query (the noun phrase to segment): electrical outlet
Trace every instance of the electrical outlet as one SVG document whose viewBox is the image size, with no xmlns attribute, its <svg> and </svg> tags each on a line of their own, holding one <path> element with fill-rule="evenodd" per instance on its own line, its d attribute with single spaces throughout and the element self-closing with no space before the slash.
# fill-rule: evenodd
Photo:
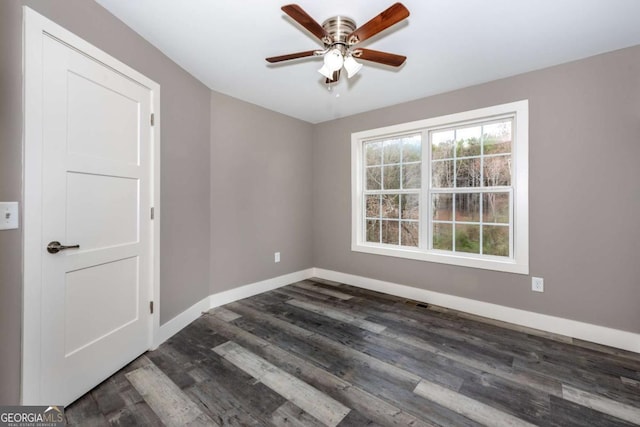
<svg viewBox="0 0 640 427">
<path fill-rule="evenodd" d="M 532 282 L 531 287 L 532 291 L 537 292 L 544 292 L 544 279 L 539 277 L 532 277 Z"/>
<path fill-rule="evenodd" d="M 280 261 L 280 252 L 275 252 L 274 255 L 274 261 L 275 263 L 279 263 Z"/>
</svg>

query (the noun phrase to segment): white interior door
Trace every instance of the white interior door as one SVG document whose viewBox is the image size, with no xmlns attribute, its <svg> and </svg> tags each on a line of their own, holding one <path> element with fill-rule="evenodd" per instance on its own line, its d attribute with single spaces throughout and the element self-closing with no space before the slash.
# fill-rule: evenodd
<svg viewBox="0 0 640 427">
<path fill-rule="evenodd" d="M 150 212 L 152 196 L 151 114 L 152 94 L 150 89 L 90 56 L 44 34 L 42 38 L 42 140 L 41 263 L 42 267 L 40 333 L 41 340 L 40 401 L 67 405 L 151 347 L 151 323 L 150 302 L 153 246 Z M 80 246 L 51 253 L 47 248 L 57 244 Z"/>
</svg>

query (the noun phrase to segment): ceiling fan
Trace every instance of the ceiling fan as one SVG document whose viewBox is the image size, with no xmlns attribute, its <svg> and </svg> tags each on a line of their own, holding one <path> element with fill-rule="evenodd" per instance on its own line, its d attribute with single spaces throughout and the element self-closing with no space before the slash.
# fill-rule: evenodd
<svg viewBox="0 0 640 427">
<path fill-rule="evenodd" d="M 337 16 L 327 19 L 321 26 L 299 6 L 295 4 L 286 5 L 281 8 L 284 12 L 315 36 L 323 43 L 324 49 L 306 51 L 266 58 L 267 62 L 274 63 L 311 56 L 324 56 L 324 63 L 319 72 L 326 77 L 326 85 L 337 82 L 340 76 L 341 68 L 345 68 L 348 78 L 352 77 L 362 68 L 362 64 L 357 62 L 356 58 L 395 67 L 401 66 L 406 60 L 405 56 L 363 48 L 354 46 L 364 41 L 405 19 L 410 15 L 408 9 L 400 3 L 395 3 L 360 27 L 356 28 L 356 24 L 352 19 L 341 16 Z"/>
</svg>

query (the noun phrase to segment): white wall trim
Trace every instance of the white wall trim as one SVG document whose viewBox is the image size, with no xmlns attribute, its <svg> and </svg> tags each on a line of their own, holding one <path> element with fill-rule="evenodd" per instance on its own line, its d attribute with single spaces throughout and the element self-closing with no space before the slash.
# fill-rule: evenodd
<svg viewBox="0 0 640 427">
<path fill-rule="evenodd" d="M 198 318 L 204 312 L 208 311 L 210 308 L 210 296 L 207 296 L 170 320 L 160 326 L 158 333 L 154 338 L 154 341 L 152 349 L 154 350 L 167 340 Z"/>
<path fill-rule="evenodd" d="M 151 321 L 152 321 L 150 342 L 151 346 L 157 341 L 160 333 L 160 312 L 161 306 L 160 299 L 161 271 L 160 267 L 161 259 L 161 162 L 161 116 L 160 85 L 156 84 L 151 93 L 152 98 L 151 107 L 151 112 L 154 116 L 154 124 L 151 128 L 153 143 L 151 147 L 152 171 L 152 187 L 150 203 L 154 210 L 154 216 L 152 228 L 152 264 L 151 268 L 152 282 L 152 290 L 150 297 L 155 306 Z"/>
<path fill-rule="evenodd" d="M 257 282 L 214 294 L 210 295 L 210 308 L 214 308 L 226 304 L 262 293 L 300 281 L 312 278 L 314 269 L 309 269 L 303 270 L 269 279 Z"/>
<path fill-rule="evenodd" d="M 380 280 L 318 268 L 311 268 L 242 286 L 237 288 L 217 293 L 204 298 L 160 327 L 158 339 L 154 344 L 154 349 L 177 333 L 207 310 L 281 287 L 299 281 L 316 277 L 427 303 L 513 324 L 634 352 L 640 353 L 640 334 L 543 314 L 431 291 Z"/>
<path fill-rule="evenodd" d="M 303 280 L 313 277 L 314 268 L 308 269 L 245 285 L 229 290 L 213 294 L 204 298 L 164 324 L 160 326 L 153 348 L 156 348 L 195 320 L 204 312 L 216 307 L 246 298 Z"/>
<path fill-rule="evenodd" d="M 421 289 L 404 285 L 318 268 L 313 268 L 313 277 L 339 282 L 371 290 L 415 300 L 501 321 L 596 343 L 630 351 L 640 353 L 640 334 L 543 314 L 470 299 Z"/>
</svg>

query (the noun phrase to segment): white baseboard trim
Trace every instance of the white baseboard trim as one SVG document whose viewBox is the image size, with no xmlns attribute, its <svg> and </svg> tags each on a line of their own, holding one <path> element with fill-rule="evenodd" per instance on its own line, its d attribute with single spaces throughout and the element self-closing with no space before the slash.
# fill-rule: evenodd
<svg viewBox="0 0 640 427">
<path fill-rule="evenodd" d="M 207 296 L 160 327 L 157 340 L 154 344 L 154 349 L 199 317 L 202 313 L 210 309 L 265 292 L 299 281 L 316 277 L 423 302 L 517 325 L 630 351 L 640 353 L 640 334 L 533 312 L 431 291 L 365 277 L 318 268 L 312 268 L 257 282 Z"/>
<path fill-rule="evenodd" d="M 210 295 L 209 309 L 230 303 L 242 299 L 246 298 L 284 286 L 303 280 L 311 278 L 315 269 L 311 268 L 296 272 L 257 282 L 229 290 Z"/>
<path fill-rule="evenodd" d="M 153 343 L 152 349 L 154 349 L 177 333 L 210 309 L 281 287 L 293 283 L 313 277 L 314 269 L 310 268 L 296 272 L 249 284 L 226 291 L 213 294 L 204 298 L 164 324 L 160 326 L 157 341 Z"/>
<path fill-rule="evenodd" d="M 640 334 L 538 313 L 436 292 L 355 275 L 318 268 L 313 268 L 313 277 L 339 282 L 371 290 L 415 300 L 480 316 L 543 331 L 630 351 L 640 353 Z"/>
<path fill-rule="evenodd" d="M 205 311 L 209 310 L 210 302 L 210 296 L 207 296 L 170 320 L 160 326 L 158 336 L 157 342 L 154 343 L 153 349 L 156 348 L 188 325 L 200 316 Z"/>
</svg>

